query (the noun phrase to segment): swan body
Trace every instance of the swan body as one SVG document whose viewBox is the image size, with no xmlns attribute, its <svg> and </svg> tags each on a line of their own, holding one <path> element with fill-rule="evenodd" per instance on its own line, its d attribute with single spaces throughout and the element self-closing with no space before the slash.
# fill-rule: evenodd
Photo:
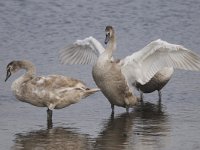
<svg viewBox="0 0 200 150">
<path fill-rule="evenodd" d="M 128 108 L 133 106 L 137 104 L 138 101 L 136 96 L 133 95 L 129 90 L 129 88 L 123 75 L 121 71 L 121 68 L 119 64 L 114 61 L 112 61 L 112 51 L 115 50 L 116 45 L 115 44 L 115 37 L 113 36 L 109 37 L 109 35 L 107 35 L 108 41 L 110 40 L 113 42 L 109 42 L 107 49 L 101 54 L 93 67 L 92 72 L 93 77 L 95 82 L 105 96 L 109 101 L 111 104 L 112 111 L 114 114 L 114 105 L 125 107 L 128 112 Z M 115 31 L 111 29 L 113 28 L 109 26 L 106 28 L 106 32 L 110 33 Z"/>
<path fill-rule="evenodd" d="M 83 40 L 79 40 L 69 46 L 65 48 L 60 51 L 60 59 L 62 63 L 67 64 L 94 64 L 92 72 L 94 80 L 103 93 L 107 98 L 111 104 L 113 110 L 115 105 L 124 107 L 130 107 L 130 104 L 133 105 L 137 104 L 137 98 L 131 93 L 130 95 L 131 88 L 135 87 L 142 91 L 146 93 L 161 89 L 168 81 L 173 73 L 174 69 L 180 69 L 196 71 L 200 71 L 200 56 L 180 45 L 172 44 L 169 43 L 160 39 L 153 41 L 146 46 L 142 49 L 124 58 L 119 60 L 115 60 L 112 55 L 116 48 L 115 34 L 114 30 L 112 26 L 106 26 L 106 36 L 105 43 L 109 43 L 108 44 L 105 50 L 102 45 L 97 40 L 92 37 L 87 38 Z M 127 100 L 126 95 L 129 95 L 131 98 Z"/>
<path fill-rule="evenodd" d="M 7 66 L 7 75 L 6 80 L 14 73 L 21 69 L 25 69 L 26 73 L 17 79 L 13 82 L 11 88 L 13 92 L 17 99 L 23 102 L 25 102 L 38 107 L 47 107 L 49 113 L 54 109 L 60 109 L 68 106 L 75 103 L 79 102 L 81 99 L 86 97 L 94 93 L 100 89 L 96 88 L 91 89 L 86 86 L 82 81 L 68 77 L 60 75 L 37 76 L 36 75 L 36 70 L 33 64 L 30 62 L 26 60 L 20 60 L 18 61 L 14 61 L 10 62 Z M 52 116 L 50 114 L 50 120 Z"/>
<path fill-rule="evenodd" d="M 137 103 L 137 98 L 134 96 L 132 94 L 129 90 L 128 86 L 125 81 L 125 79 L 121 72 L 120 67 L 120 66 L 113 62 L 108 61 L 102 64 L 101 60 L 100 58 L 94 66 L 92 72 L 93 77 L 95 82 L 105 96 L 109 101 L 111 104 L 111 106 L 114 110 L 114 105 L 115 105 L 127 108 L 128 110 L 128 107 L 133 106 Z"/>
<path fill-rule="evenodd" d="M 150 80 L 150 81 L 143 85 L 138 82 L 137 84 L 136 82 L 136 87 L 138 91 L 140 91 L 141 96 L 140 97 L 142 101 L 143 99 L 143 93 L 151 93 L 157 90 L 158 91 L 159 99 L 160 101 L 161 99 L 161 90 L 168 82 L 171 78 L 174 72 L 174 69 L 172 68 L 167 67 L 165 68 L 164 68 L 157 72 Z"/>
</svg>

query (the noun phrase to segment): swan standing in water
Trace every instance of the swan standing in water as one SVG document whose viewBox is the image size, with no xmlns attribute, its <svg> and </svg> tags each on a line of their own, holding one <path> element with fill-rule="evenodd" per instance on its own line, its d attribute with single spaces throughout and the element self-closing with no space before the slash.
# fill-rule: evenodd
<svg viewBox="0 0 200 150">
<path fill-rule="evenodd" d="M 86 97 L 100 90 L 97 88 L 93 88 L 91 89 L 87 87 L 86 86 L 82 81 L 64 76 L 60 75 L 38 76 L 36 76 L 36 70 L 34 66 L 31 62 L 24 60 L 20 60 L 18 61 L 14 61 L 10 62 L 7 66 L 7 75 L 5 81 L 14 73 L 21 69 L 25 69 L 26 73 L 22 76 L 15 80 L 12 84 L 11 88 L 14 94 L 18 100 L 40 107 L 47 107 L 47 118 L 48 120 L 52 120 L 52 110 L 55 109 L 60 109 L 68 106 L 75 103 L 79 102 L 81 99 Z"/>
<path fill-rule="evenodd" d="M 131 93 L 132 87 L 140 87 L 142 92 L 142 87 L 146 84 L 160 71 L 166 68 L 175 68 L 189 70 L 200 71 L 200 57 L 193 52 L 187 49 L 180 45 L 171 44 L 166 42 L 159 39 L 154 41 L 150 43 L 142 49 L 128 56 L 123 59 L 116 61 L 113 59 L 112 54 L 116 47 L 115 32 L 112 26 L 107 26 L 105 30 L 106 34 L 105 44 L 108 44 L 106 50 L 95 38 L 91 37 L 82 40 L 78 40 L 64 49 L 60 51 L 60 58 L 62 63 L 67 64 L 94 64 L 92 71 L 93 77 L 97 85 L 108 100 L 111 104 L 112 112 L 114 112 L 114 105 L 115 105 L 127 108 L 127 112 L 129 107 L 136 105 L 138 102 L 138 98 Z M 153 91 L 157 89 L 151 90 Z"/>
<path fill-rule="evenodd" d="M 143 99 L 143 93 L 151 93 L 157 90 L 158 91 L 159 101 L 161 101 L 161 90 L 168 82 L 171 78 L 174 72 L 174 68 L 172 67 L 166 67 L 162 69 L 155 74 L 147 83 L 143 85 L 138 82 L 136 84 L 136 88 L 140 93 L 140 97 L 142 101 Z"/>
</svg>

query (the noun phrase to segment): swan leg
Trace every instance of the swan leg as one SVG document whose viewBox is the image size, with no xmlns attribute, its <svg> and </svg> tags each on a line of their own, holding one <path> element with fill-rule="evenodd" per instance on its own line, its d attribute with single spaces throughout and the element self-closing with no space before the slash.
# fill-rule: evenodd
<svg viewBox="0 0 200 150">
<path fill-rule="evenodd" d="M 129 113 L 129 106 L 126 106 L 126 112 Z"/>
<path fill-rule="evenodd" d="M 143 93 L 140 89 L 140 101 L 143 102 Z"/>
<path fill-rule="evenodd" d="M 161 101 L 162 94 L 160 90 L 158 90 L 159 101 Z"/>
<path fill-rule="evenodd" d="M 53 114 L 52 109 L 51 111 L 48 107 L 47 112 L 47 119 L 48 121 L 52 121 L 52 112 Z"/>
<path fill-rule="evenodd" d="M 112 114 L 114 114 L 114 106 L 115 105 L 111 104 Z"/>
</svg>

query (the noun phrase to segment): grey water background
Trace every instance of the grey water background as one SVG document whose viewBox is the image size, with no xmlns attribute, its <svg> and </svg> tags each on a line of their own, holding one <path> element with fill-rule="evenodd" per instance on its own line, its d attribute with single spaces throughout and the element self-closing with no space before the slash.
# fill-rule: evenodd
<svg viewBox="0 0 200 150">
<path fill-rule="evenodd" d="M 91 70 L 92 66 L 86 66 L 75 65 L 69 66 L 60 64 L 58 58 L 58 51 L 68 44 L 73 42 L 77 39 L 82 39 L 89 36 L 93 36 L 103 44 L 105 36 L 104 30 L 106 25 L 111 25 L 115 27 L 117 38 L 117 50 L 114 55 L 120 59 L 140 49 L 153 40 L 160 38 L 172 43 L 181 44 L 199 54 L 200 54 L 200 1 L 198 0 L 128 0 L 115 0 L 110 1 L 104 0 L 81 0 L 77 1 L 69 0 L 0 0 L 0 7 L 0 112 L 0 149 L 3 150 L 11 149 L 16 150 L 48 150 L 55 149 L 62 150 L 66 149 L 97 150 L 135 150 L 169 150 L 173 149 L 180 150 L 191 150 L 200 149 L 200 72 L 183 71 L 177 70 L 168 84 L 162 91 L 162 103 L 158 104 L 158 99 L 157 92 L 145 95 L 145 103 L 141 106 L 137 107 L 131 111 L 130 115 L 125 114 L 125 109 L 116 107 L 114 116 L 111 116 L 111 112 L 110 105 L 101 92 L 95 94 L 87 98 L 76 104 L 60 110 L 55 110 L 53 114 L 53 128 L 48 129 L 46 119 L 46 108 L 40 108 L 18 101 L 12 94 L 10 87 L 12 82 L 24 72 L 22 71 L 14 75 L 5 83 L 4 81 L 6 74 L 6 65 L 11 61 L 15 59 L 27 59 L 31 61 L 36 65 L 38 75 L 60 74 L 69 76 L 83 80 L 89 87 L 96 87 L 91 75 Z"/>
</svg>

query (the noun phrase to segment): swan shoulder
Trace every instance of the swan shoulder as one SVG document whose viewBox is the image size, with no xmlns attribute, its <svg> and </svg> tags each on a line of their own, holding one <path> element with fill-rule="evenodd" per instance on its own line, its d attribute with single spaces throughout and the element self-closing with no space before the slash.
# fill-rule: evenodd
<svg viewBox="0 0 200 150">
<path fill-rule="evenodd" d="M 60 61 L 65 64 L 94 64 L 96 61 L 99 55 L 104 51 L 105 51 L 104 47 L 102 46 L 100 42 L 91 36 L 82 40 L 78 40 L 72 44 L 68 45 L 68 46 L 61 50 L 60 49 L 59 55 Z"/>
<path fill-rule="evenodd" d="M 150 43 L 142 49 L 140 51 L 136 52 L 131 55 L 126 57 L 122 60 L 121 59 L 122 72 L 126 78 L 127 82 L 132 82 L 128 84 L 133 84 L 138 81 L 142 85 L 148 82 L 157 72 L 165 67 L 170 67 L 187 70 L 200 71 L 200 56 L 180 45 L 172 44 L 162 40 L 158 39 Z"/>
</svg>

